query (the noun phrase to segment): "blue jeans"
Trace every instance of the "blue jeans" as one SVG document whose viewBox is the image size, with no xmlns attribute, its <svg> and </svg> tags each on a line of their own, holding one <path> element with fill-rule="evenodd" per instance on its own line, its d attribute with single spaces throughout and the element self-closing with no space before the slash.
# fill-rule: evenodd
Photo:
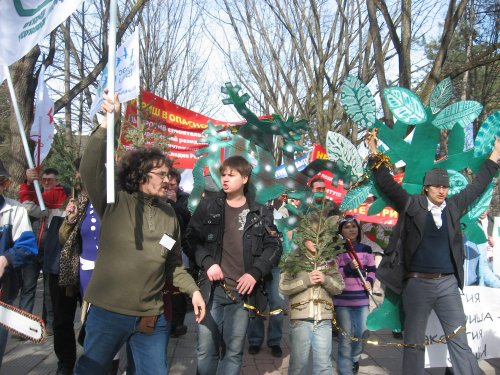
<svg viewBox="0 0 500 375">
<path fill-rule="evenodd" d="M 42 260 L 38 258 L 35 258 L 32 263 L 26 265 L 21 268 L 22 280 L 19 301 L 19 308 L 25 311 L 32 313 L 33 311 L 38 278 L 39 278 L 42 267 Z M 49 279 L 48 274 L 44 272 L 43 275 L 43 308 L 42 317 L 47 325 L 45 326 L 52 328 L 53 322 L 53 308 L 50 294 Z"/>
<path fill-rule="evenodd" d="M 89 311 L 86 322 L 86 334 L 84 342 L 84 353 L 77 362 L 74 375 L 95 375 L 106 374 L 116 354 L 124 343 L 128 343 L 133 358 L 128 359 L 133 361 L 133 366 L 137 374 L 144 375 L 168 374 L 168 369 L 166 351 L 169 337 L 170 323 L 165 319 L 163 314 L 159 314 L 153 334 L 149 335 L 138 332 L 137 327 L 139 317 L 115 313 L 92 305 Z"/>
<path fill-rule="evenodd" d="M 279 291 L 280 269 L 278 268 L 273 268 L 272 273 L 272 280 L 266 281 L 265 287 L 268 293 L 268 302 L 270 311 L 286 308 L 284 297 Z M 269 347 L 277 345 L 279 346 L 281 341 L 284 316 L 283 312 L 279 313 L 278 315 L 270 315 L 267 333 L 267 344 Z M 258 316 L 250 320 L 248 328 L 248 342 L 250 346 L 261 346 L 264 340 L 264 319 Z"/>
<path fill-rule="evenodd" d="M 332 325 L 331 320 L 321 320 L 319 321 L 294 319 L 290 321 L 290 354 L 289 375 L 307 375 L 309 354 L 312 349 L 313 357 L 313 369 L 312 374 L 326 374 L 331 375 L 333 371 L 332 364 Z"/>
<path fill-rule="evenodd" d="M 366 330 L 366 321 L 369 311 L 368 306 L 355 307 L 339 306 L 335 306 L 335 312 L 337 321 L 341 330 L 339 333 L 338 362 L 338 373 L 342 375 L 353 375 L 353 363 L 359 361 L 363 348 L 363 341 L 350 340 L 351 336 L 362 340 L 363 334 Z"/>
<path fill-rule="evenodd" d="M 248 311 L 243 308 L 243 304 L 241 298 L 236 301 L 231 300 L 221 287 L 215 287 L 207 305 L 207 313 L 204 319 L 198 327 L 197 347 L 198 367 L 198 375 L 239 375 L 241 370 L 244 345 L 245 338 L 247 330 L 249 315 Z"/>
</svg>

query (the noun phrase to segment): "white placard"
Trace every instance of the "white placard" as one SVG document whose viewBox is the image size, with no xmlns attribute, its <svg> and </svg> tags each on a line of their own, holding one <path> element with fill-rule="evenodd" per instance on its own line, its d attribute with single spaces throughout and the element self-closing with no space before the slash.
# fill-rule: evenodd
<svg viewBox="0 0 500 375">
<path fill-rule="evenodd" d="M 500 289 L 480 286 L 468 286 L 463 289 L 462 300 L 467 320 L 466 330 L 469 345 L 478 359 L 496 358 L 500 357 Z M 426 347 L 425 362 L 425 367 L 450 367 L 451 363 L 449 357 L 446 344 L 434 344 Z M 438 319 L 433 310 L 428 322 L 426 333 L 426 338 L 434 341 L 445 336 Z"/>
</svg>

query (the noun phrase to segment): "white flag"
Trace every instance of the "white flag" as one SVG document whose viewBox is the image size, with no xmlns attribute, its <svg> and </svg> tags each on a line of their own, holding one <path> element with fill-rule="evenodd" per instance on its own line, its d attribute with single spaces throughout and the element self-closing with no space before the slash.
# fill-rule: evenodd
<svg viewBox="0 0 500 375">
<path fill-rule="evenodd" d="M 60 24 L 79 7 L 83 0 L 0 0 L 0 64 L 6 65 L 10 65 L 22 57 L 33 47 Z"/>
<path fill-rule="evenodd" d="M 115 91 L 118 95 L 121 103 L 131 100 L 138 97 L 140 88 L 139 65 L 139 33 L 136 28 L 133 34 L 117 48 L 116 55 L 115 82 Z M 98 80 L 99 84 L 96 93 L 93 98 L 90 114 L 91 119 L 99 111 L 103 100 L 102 97 L 104 89 L 108 86 L 108 66 L 101 72 Z"/>
<path fill-rule="evenodd" d="M 37 97 L 34 121 L 30 133 L 30 139 L 34 141 L 36 144 L 34 155 L 34 160 L 36 165 L 40 165 L 41 163 L 49 153 L 53 140 L 54 134 L 54 122 L 53 118 L 54 110 L 54 104 L 49 96 L 47 87 L 44 79 L 45 67 L 43 65 L 39 75 L 36 95 Z"/>
</svg>

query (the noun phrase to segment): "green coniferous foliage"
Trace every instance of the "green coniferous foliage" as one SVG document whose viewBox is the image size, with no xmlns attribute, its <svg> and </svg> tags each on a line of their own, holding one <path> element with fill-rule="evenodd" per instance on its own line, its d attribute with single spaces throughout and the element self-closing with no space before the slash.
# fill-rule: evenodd
<svg viewBox="0 0 500 375">
<path fill-rule="evenodd" d="M 335 260 L 337 255 L 345 251 L 345 241 L 342 237 L 338 235 L 338 216 L 334 216 L 326 217 L 324 206 L 314 206 L 302 214 L 293 240 L 298 247 L 296 251 L 301 256 L 288 256 L 281 269 L 293 276 L 302 271 L 310 272 L 325 263 Z M 309 239 L 315 244 L 316 250 L 316 254 L 311 254 L 306 248 L 304 242 Z M 305 259 L 310 259 L 310 261 L 305 261 Z"/>
</svg>

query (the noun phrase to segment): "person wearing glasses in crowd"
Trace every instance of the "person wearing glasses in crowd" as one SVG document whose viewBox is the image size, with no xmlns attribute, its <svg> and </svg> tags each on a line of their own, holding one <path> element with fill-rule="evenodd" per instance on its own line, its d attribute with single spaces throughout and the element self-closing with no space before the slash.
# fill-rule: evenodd
<svg viewBox="0 0 500 375">
<path fill-rule="evenodd" d="M 39 249 L 37 258 L 30 264 L 23 267 L 21 272 L 22 276 L 22 281 L 20 294 L 19 307 L 23 310 L 31 313 L 33 311 L 37 282 L 41 270 L 43 270 L 44 289 L 43 308 L 43 318 L 46 324 L 47 334 L 52 336 L 53 332 L 53 321 L 52 304 L 49 291 L 49 281 L 47 268 L 44 264 L 50 263 L 44 261 L 45 243 L 48 242 L 50 248 L 54 247 L 53 239 L 55 240 L 57 232 L 54 227 L 48 230 L 50 224 L 53 216 L 62 216 L 63 210 L 63 204 L 67 200 L 68 192 L 66 188 L 59 184 L 59 173 L 57 169 L 53 168 L 48 168 L 44 170 L 40 180 L 38 169 L 26 169 L 26 180 L 21 184 L 19 192 L 19 200 L 27 209 L 34 232 L 37 239 L 37 244 Z M 48 216 L 43 218 L 33 184 L 34 179 L 40 181 L 42 189 L 42 196 L 47 209 Z M 53 249 L 48 249 L 47 253 L 53 253 Z M 51 256 L 47 254 L 47 259 Z"/>
<path fill-rule="evenodd" d="M 44 300 L 50 300 L 49 306 L 45 315 L 49 333 L 53 328 L 54 340 L 54 351 L 58 359 L 58 375 L 71 374 L 76 360 L 76 341 L 73 328 L 73 320 L 79 295 L 68 289 L 59 287 L 60 257 L 62 246 L 59 241 L 59 230 L 64 220 L 64 210 L 70 191 L 59 183 L 59 171 L 54 168 L 46 168 L 42 174 L 41 183 L 43 190 L 42 197 L 47 210 L 47 216 L 42 215 L 37 197 L 34 190 L 33 181 L 39 178 L 38 169 L 27 169 L 26 174 L 27 180 L 21 185 L 19 193 L 20 200 L 27 209 L 30 216 L 34 218 L 33 227 L 38 229 L 38 236 L 39 252 L 42 258 L 42 267 L 44 278 Z M 20 307 L 32 312 L 37 280 L 39 275 L 40 265 L 35 263 L 24 268 L 22 274 L 23 284 L 20 299 Z M 46 298 L 47 287 L 50 297 Z"/>
<path fill-rule="evenodd" d="M 11 182 L 7 171 L 2 162 L 0 160 L 0 285 L 1 293 L 0 298 L 2 302 L 12 304 L 18 293 L 19 289 L 18 274 L 17 270 L 24 265 L 28 264 L 36 258 L 37 252 L 37 246 L 35 237 L 31 227 L 27 211 L 20 203 L 3 195 L 5 191 L 9 188 Z M 3 358 L 8 338 L 8 331 L 5 327 L 0 327 L 0 369 L 1 367 Z"/>
<path fill-rule="evenodd" d="M 184 239 L 186 229 L 191 217 L 191 214 L 188 208 L 188 204 L 189 194 L 183 191 L 180 186 L 181 178 L 181 174 L 177 169 L 171 168 L 169 177 L 167 196 L 167 202 L 171 205 L 175 212 L 180 226 L 182 242 L 182 249 L 181 254 L 182 258 L 182 262 L 185 268 L 190 272 L 189 261 L 184 252 L 185 248 Z M 174 288 L 170 280 L 167 280 L 165 298 L 166 311 L 171 314 L 171 337 L 178 337 L 187 333 L 187 327 L 184 323 L 185 316 L 187 311 L 187 303 L 185 294 L 179 292 L 178 288 Z"/>
<path fill-rule="evenodd" d="M 327 217 L 335 216 L 340 214 L 339 206 L 334 202 L 326 198 L 326 185 L 324 180 L 320 177 L 314 177 L 309 183 L 311 190 L 316 196 L 315 201 L 317 205 L 324 205 L 323 211 Z"/>
<path fill-rule="evenodd" d="M 82 180 L 94 208 L 101 221 L 101 228 L 98 253 L 93 274 L 84 297 L 91 305 L 87 314 L 84 353 L 77 362 L 75 370 L 76 375 L 106 374 L 115 355 L 123 344 L 128 343 L 130 372 L 140 374 L 168 374 L 167 351 L 170 323 L 164 317 L 163 290 L 166 278 L 172 279 L 175 286 L 192 297 L 195 316 L 198 323 L 204 319 L 205 305 L 200 292 L 193 279 L 182 266 L 180 259 L 181 240 L 179 224 L 174 211 L 166 201 L 171 163 L 158 148 L 139 148 L 126 152 L 119 162 L 117 176 L 118 189 L 115 194 L 114 203 L 106 203 L 106 119 L 93 133 L 81 161 L 80 170 Z M 107 89 L 101 109 L 105 112 L 115 112 L 115 118 L 120 119 L 120 105 L 116 95 L 114 102 L 107 96 Z"/>
<path fill-rule="evenodd" d="M 448 197 L 450 181 L 447 171 L 439 168 L 434 168 L 427 171 L 424 176 L 422 194 L 411 195 L 400 185 L 394 181 L 389 169 L 377 149 L 376 138 L 370 135 L 366 141 L 370 152 L 369 163 L 372 167 L 376 185 L 390 200 L 399 215 L 395 230 L 389 244 L 401 243 L 401 252 L 405 270 L 404 280 L 398 280 L 399 285 L 392 284 L 395 289 L 402 287 L 402 299 L 405 316 L 404 325 L 404 343 L 414 345 L 405 345 L 403 352 L 403 374 L 424 374 L 425 334 L 429 313 L 434 310 L 443 328 L 454 374 L 474 375 L 482 373 L 477 360 L 468 344 L 465 323 L 466 319 L 459 290 L 464 288 L 464 249 L 460 218 L 467 209 L 487 188 L 499 169 L 498 160 L 500 156 L 500 139 L 495 137 L 493 150 L 477 173 L 473 181 L 453 197 Z"/>
<path fill-rule="evenodd" d="M 338 374 L 343 375 L 349 375 L 356 374 L 359 370 L 359 362 L 363 347 L 363 335 L 366 330 L 366 321 L 369 311 L 369 294 L 372 289 L 375 278 L 375 260 L 370 246 L 361 243 L 362 233 L 360 223 L 351 215 L 346 215 L 339 220 L 338 230 L 341 235 L 352 243 L 352 248 L 347 244 L 346 252 L 338 255 L 337 260 L 339 271 L 344 280 L 345 286 L 341 294 L 334 296 L 335 314 L 337 322 L 340 328 L 338 354 Z M 364 280 L 360 277 L 360 272 L 363 276 Z"/>
</svg>

